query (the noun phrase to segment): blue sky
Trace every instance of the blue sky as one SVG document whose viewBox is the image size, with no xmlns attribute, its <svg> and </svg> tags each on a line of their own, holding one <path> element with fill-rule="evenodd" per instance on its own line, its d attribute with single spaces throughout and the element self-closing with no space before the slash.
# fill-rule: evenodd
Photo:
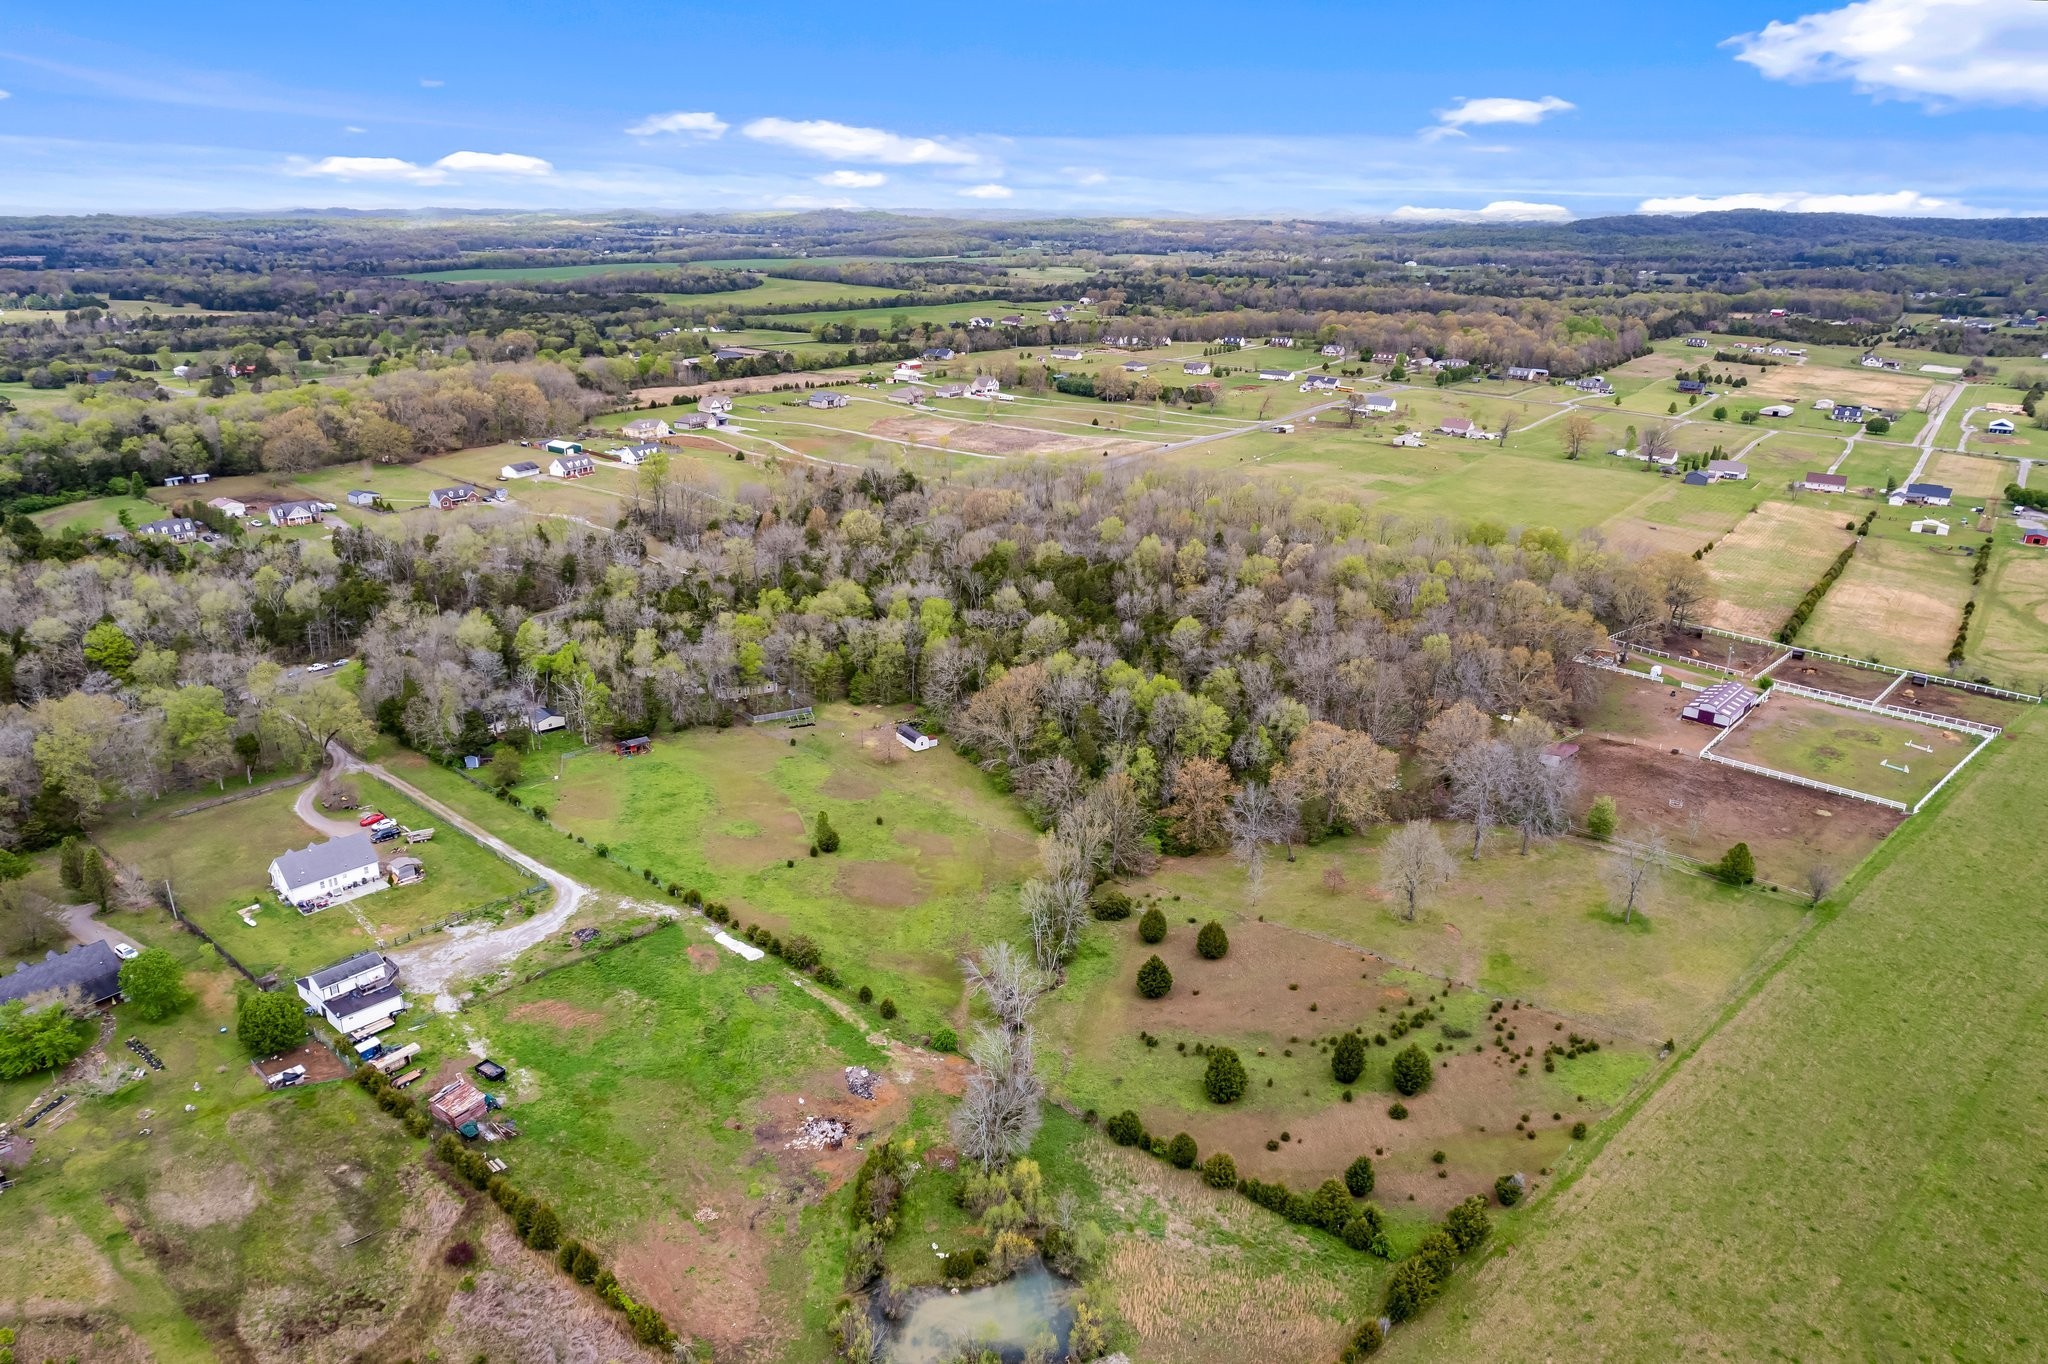
<svg viewBox="0 0 2048 1364">
<path fill-rule="evenodd" d="M 220 4 L 181 12 L 115 2 L 50 8 L 0 27 L 0 213 L 422 206 L 733 211 L 834 205 L 987 214 L 1295 214 L 1528 220 L 1738 206 L 1956 215 L 2048 212 L 2048 4 L 2038 0 L 1782 0 L 1472 3 L 1082 4 L 882 11 L 793 0 L 770 6 L 604 3 L 446 7 L 364 0 L 342 6 Z"/>
</svg>

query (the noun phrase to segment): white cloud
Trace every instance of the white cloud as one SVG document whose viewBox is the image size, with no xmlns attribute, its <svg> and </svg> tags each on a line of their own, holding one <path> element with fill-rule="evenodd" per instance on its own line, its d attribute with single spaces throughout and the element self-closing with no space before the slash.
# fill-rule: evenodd
<svg viewBox="0 0 2048 1364">
<path fill-rule="evenodd" d="M 1097 186 L 1106 183 L 1110 177 L 1100 169 L 1076 166 L 1061 167 L 1061 174 L 1071 178 L 1074 184 L 1085 187 Z"/>
<path fill-rule="evenodd" d="M 1505 124 L 1536 125 L 1552 114 L 1573 110 L 1576 105 L 1553 95 L 1536 100 L 1503 97 L 1463 98 L 1453 108 L 1440 112 L 1437 126 L 1425 131 L 1424 136 L 1431 140 L 1451 136 L 1466 136 L 1466 127 Z"/>
<path fill-rule="evenodd" d="M 795 121 L 770 117 L 754 120 L 741 128 L 745 136 L 829 159 L 899 165 L 928 164 L 971 165 L 981 160 L 974 152 L 932 139 L 900 135 L 879 129 L 857 127 L 827 120 Z"/>
<path fill-rule="evenodd" d="M 1760 31 L 1728 39 L 1739 60 L 1750 64 L 1768 79 L 1796 82 L 1849 80 L 1866 93 L 1939 103 L 2048 104 L 2048 4 L 1995 0 L 1861 0 L 1835 9 L 1768 24 Z"/>
<path fill-rule="evenodd" d="M 1386 216 L 1395 221 L 1435 221 L 1480 223 L 1497 222 L 1560 222 L 1572 220 L 1574 214 L 1565 206 L 1512 200 L 1496 200 L 1478 209 L 1401 206 Z"/>
<path fill-rule="evenodd" d="M 0 100 L 5 100 L 11 98 L 11 92 L 4 89 L 0 89 Z"/>
<path fill-rule="evenodd" d="M 1646 214 L 1688 214 L 1736 210 L 1764 210 L 1809 213 L 1835 213 L 1892 216 L 1978 216 L 1978 212 L 1957 201 L 1928 196 L 1910 189 L 1892 192 L 1856 194 L 1789 191 L 1739 193 L 1719 196 L 1696 195 L 1646 199 L 1637 210 Z"/>
<path fill-rule="evenodd" d="M 456 151 L 434 162 L 436 168 L 452 172 L 467 172 L 528 177 L 543 177 L 554 174 L 552 163 L 540 158 L 516 153 L 490 153 L 471 151 Z"/>
<path fill-rule="evenodd" d="M 879 172 L 863 172 L 846 169 L 840 169 L 815 177 L 818 184 L 845 189 L 868 189 L 883 185 L 889 177 Z"/>
<path fill-rule="evenodd" d="M 347 125 L 342 130 L 345 134 L 354 135 L 359 135 L 364 133 L 368 130 L 362 127 L 353 125 Z"/>
<path fill-rule="evenodd" d="M 448 177 L 446 170 L 389 157 L 365 157 L 329 156 L 313 162 L 298 161 L 290 169 L 294 175 L 332 178 L 349 181 L 399 182 L 430 185 L 444 183 Z"/>
<path fill-rule="evenodd" d="M 842 198 L 827 198 L 802 194 L 788 194 L 775 197 L 769 201 L 771 207 L 786 209 L 808 210 L 819 209 L 852 209 L 860 207 L 855 201 Z"/>
<path fill-rule="evenodd" d="M 729 124 L 710 112 L 680 112 L 652 115 L 625 130 L 629 136 L 650 137 L 665 134 L 673 134 L 697 140 L 717 140 L 727 131 Z"/>
<path fill-rule="evenodd" d="M 432 78 L 420 78 L 419 83 L 421 87 L 430 89 L 441 88 L 446 84 L 444 80 Z"/>
<path fill-rule="evenodd" d="M 1004 200 L 1012 197 L 1013 192 L 1009 187 L 995 183 L 983 183 L 958 190 L 958 194 L 963 197 L 985 200 Z"/>
</svg>

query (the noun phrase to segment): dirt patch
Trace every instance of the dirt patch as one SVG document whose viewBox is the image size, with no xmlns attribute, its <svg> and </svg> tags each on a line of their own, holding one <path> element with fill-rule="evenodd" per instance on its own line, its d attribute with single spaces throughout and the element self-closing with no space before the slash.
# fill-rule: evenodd
<svg viewBox="0 0 2048 1364">
<path fill-rule="evenodd" d="M 1873 701 L 1897 677 L 1894 673 L 1869 670 L 1809 656 L 1803 659 L 1788 659 L 1773 670 L 1772 677 L 1778 680 Z"/>
<path fill-rule="evenodd" d="M 790 1338 L 791 1323 L 764 1310 L 763 1295 L 770 1278 L 770 1260 L 781 1249 L 771 1227 L 756 1227 L 737 1201 L 730 1208 L 709 1202 L 699 1212 L 698 1221 L 675 1217 L 639 1226 L 612 1255 L 615 1272 L 640 1297 L 661 1312 L 679 1334 L 710 1342 L 718 1360 L 751 1357 L 758 1347 L 783 1344 Z"/>
<path fill-rule="evenodd" d="M 154 1221 L 193 1230 L 229 1223 L 240 1223 L 252 1213 L 262 1198 L 262 1191 L 249 1169 L 237 1160 L 213 1162 L 172 1161 L 165 1164 L 148 1195 L 148 1206 Z"/>
<path fill-rule="evenodd" d="M 157 1357 L 125 1324 L 92 1313 L 56 1318 L 18 1320 L 12 1323 L 16 1332 L 15 1354 L 23 1360 L 90 1360 L 97 1364 L 147 1364 Z"/>
<path fill-rule="evenodd" d="M 607 1020 L 603 1012 L 583 1008 L 558 1000 L 541 1000 L 522 1003 L 509 1011 L 508 1017 L 516 1021 L 542 1023 L 563 1028 L 596 1028 L 604 1026 Z"/>
<path fill-rule="evenodd" d="M 1663 748 L 1614 736 L 1590 735 L 1580 740 L 1581 798 L 1588 805 L 1595 794 L 1612 795 L 1632 827 L 1650 826 L 1663 834 L 1674 851 L 1703 860 L 1719 858 L 1735 841 L 1748 841 L 1764 880 L 1793 885 L 1811 865 L 1824 864 L 1841 871 L 1855 865 L 1903 819 L 1898 813 L 1866 802 L 1833 796 L 1687 756 L 1672 756 Z"/>
<path fill-rule="evenodd" d="M 953 840 L 948 836 L 928 831 L 905 828 L 897 828 L 892 835 L 896 842 L 917 852 L 923 857 L 936 859 L 954 856 L 955 848 Z"/>
<path fill-rule="evenodd" d="M 279 1073 L 297 1064 L 306 1067 L 306 1079 L 300 1083 L 317 1083 L 344 1078 L 350 1073 L 349 1068 L 326 1047 L 314 1042 L 308 1042 L 299 1048 L 274 1059 L 252 1064 L 252 1069 L 260 1078 Z"/>
<path fill-rule="evenodd" d="M 2009 725 L 2025 713 L 2029 703 L 2012 702 L 1951 687 L 1932 684 L 1917 688 L 1909 682 L 1900 684 L 1886 699 L 1886 704 L 1926 714 L 1965 719 L 2003 727 Z"/>
<path fill-rule="evenodd" d="M 849 862 L 842 865 L 834 879 L 835 888 L 843 895 L 858 903 L 880 907 L 909 907 L 921 903 L 926 895 L 914 871 L 908 866 L 890 862 Z"/>
<path fill-rule="evenodd" d="M 1743 674 L 1754 673 L 1783 651 L 1783 647 L 1772 644 L 1757 644 L 1667 625 L 1660 635 L 1649 631 L 1643 632 L 1644 642 L 1680 658 Z"/>
<path fill-rule="evenodd" d="M 695 969 L 701 973 L 711 973 L 719 967 L 718 951 L 708 945 L 692 944 L 687 949 L 687 954 Z"/>
<path fill-rule="evenodd" d="M 989 422 L 962 422 L 934 416 L 891 416 L 876 422 L 870 430 L 876 435 L 964 452 L 1002 456 L 1032 454 L 1049 454 L 1101 449 L 1113 455 L 1156 448 L 1158 442 L 1061 434 Z"/>
<path fill-rule="evenodd" d="M 604 1364 L 608 1361 L 654 1361 L 665 1357 L 637 1344 L 623 1328 L 623 1318 L 557 1271 L 548 1257 L 524 1248 L 510 1232 L 506 1220 L 491 1210 L 481 1242 L 488 1266 L 475 1274 L 474 1292 L 453 1292 L 428 1356 L 454 1360 L 480 1357 L 521 1361 L 554 1361 L 560 1364 Z"/>
<path fill-rule="evenodd" d="M 871 799 L 880 794 L 880 783 L 870 776 L 857 770 L 838 766 L 820 786 L 821 793 L 835 799 L 854 801 Z"/>
</svg>

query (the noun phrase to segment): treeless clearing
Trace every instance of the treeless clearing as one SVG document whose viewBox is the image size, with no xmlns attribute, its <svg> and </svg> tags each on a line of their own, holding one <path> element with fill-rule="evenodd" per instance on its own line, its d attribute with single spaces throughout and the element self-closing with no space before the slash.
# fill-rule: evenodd
<svg viewBox="0 0 2048 1364">
<path fill-rule="evenodd" d="M 1891 412 L 1914 410 L 1934 392 L 1947 386 L 1931 383 L 1925 378 L 1878 370 L 1807 365 L 1772 368 L 1745 391 L 1749 401 L 1769 401 L 1760 396 L 1766 393 L 1810 402 L 1822 397 L 1879 406 Z"/>
<path fill-rule="evenodd" d="M 2005 461 L 1977 458 L 1968 455 L 1945 452 L 1938 454 L 1923 476 L 1927 481 L 1941 483 L 1952 488 L 1959 499 L 1985 500 L 2000 495 L 2007 484 L 2014 480 L 2015 467 Z"/>
<path fill-rule="evenodd" d="M 1970 590 L 1968 561 L 1944 551 L 1874 537 L 1867 538 L 1801 633 L 1801 640 L 1817 648 L 1901 667 L 1942 670 Z"/>
<path fill-rule="evenodd" d="M 1773 634 L 1833 559 L 1854 538 L 1840 514 L 1818 506 L 1767 500 L 1714 545 L 1703 561 L 1716 598 L 1703 619 L 1721 628 L 1759 635 Z"/>
<path fill-rule="evenodd" d="M 2008 541 L 2000 546 L 1989 575 L 1989 592 L 1978 609 L 1966 672 L 1973 677 L 1982 672 L 1998 685 L 2038 694 L 2048 682 L 2048 553 Z"/>
<path fill-rule="evenodd" d="M 1156 443 L 1116 438 L 1097 439 L 987 422 L 958 421 L 936 416 L 890 416 L 875 422 L 869 429 L 872 434 L 947 449 L 998 456 L 1069 453 L 1084 450 L 1106 450 L 1113 455 L 1153 449 Z"/>
<path fill-rule="evenodd" d="M 562 1000 L 534 1000 L 519 1004 L 509 1011 L 508 1017 L 523 1022 L 537 1022 L 560 1028 L 576 1029 L 602 1027 L 607 1021 L 603 1013 L 593 1009 L 579 1007 Z"/>
<path fill-rule="evenodd" d="M 1653 631 L 1642 632 L 1646 642 L 1667 652 L 1719 668 L 1745 674 L 1756 672 L 1783 650 L 1783 646 L 1739 640 L 1668 626 L 1659 634 Z"/>
<path fill-rule="evenodd" d="M 1714 750 L 1715 754 L 1911 804 L 1974 749 L 1979 739 L 1948 730 L 1850 709 L 1781 692 L 1747 715 Z"/>
</svg>

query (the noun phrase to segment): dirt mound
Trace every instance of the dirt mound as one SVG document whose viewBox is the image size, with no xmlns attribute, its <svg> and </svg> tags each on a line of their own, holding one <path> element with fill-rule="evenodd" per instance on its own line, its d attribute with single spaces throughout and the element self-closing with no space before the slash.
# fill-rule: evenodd
<svg viewBox="0 0 2048 1364">
<path fill-rule="evenodd" d="M 719 964 L 717 951 L 711 947 L 698 944 L 688 946 L 687 954 L 694 967 L 701 973 L 710 973 L 716 970 Z"/>
</svg>

